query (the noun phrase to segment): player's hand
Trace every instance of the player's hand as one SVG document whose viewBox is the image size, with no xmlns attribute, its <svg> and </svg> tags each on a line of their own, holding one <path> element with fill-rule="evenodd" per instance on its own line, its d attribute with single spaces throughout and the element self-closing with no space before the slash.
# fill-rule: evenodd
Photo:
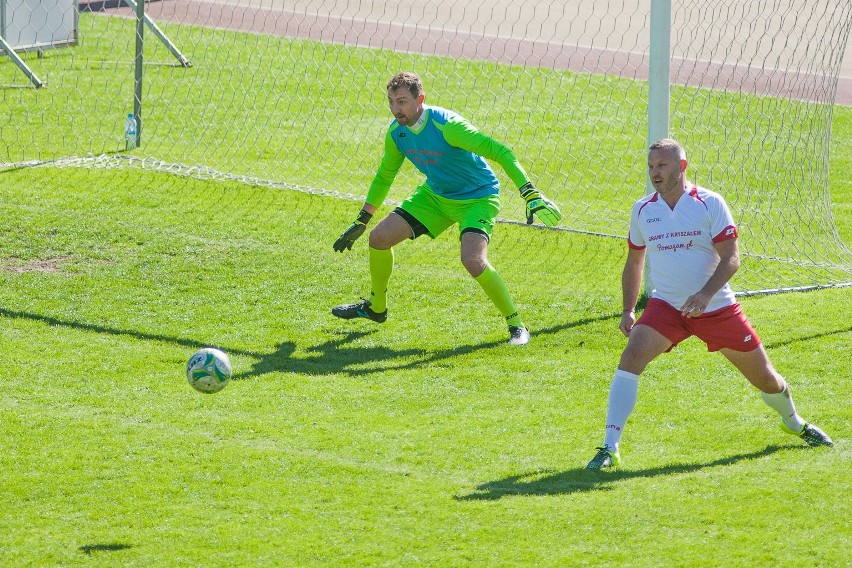
<svg viewBox="0 0 852 568">
<path fill-rule="evenodd" d="M 619 327 L 620 331 L 627 337 L 628 337 L 634 326 L 636 321 L 636 317 L 634 311 L 625 311 L 622 312 L 621 322 L 620 320 Z"/>
<path fill-rule="evenodd" d="M 342 252 L 345 250 L 351 250 L 353 243 L 366 231 L 366 225 L 355 220 L 334 243 L 333 247 L 336 252 Z"/>
<path fill-rule="evenodd" d="M 691 318 L 698 317 L 705 314 L 705 311 L 708 305 L 710 298 L 700 292 L 689 296 L 681 308 L 681 314 L 686 317 Z"/>
<path fill-rule="evenodd" d="M 548 199 L 538 190 L 530 182 L 522 186 L 519 191 L 526 202 L 526 209 L 527 223 L 532 225 L 535 215 L 547 226 L 550 227 L 557 225 L 562 217 L 557 205 Z"/>
<path fill-rule="evenodd" d="M 334 251 L 339 252 L 346 250 L 351 250 L 352 246 L 357 239 L 362 236 L 366 229 L 366 223 L 372 218 L 372 214 L 362 210 L 359 214 L 357 218 L 335 242 L 333 246 Z"/>
</svg>

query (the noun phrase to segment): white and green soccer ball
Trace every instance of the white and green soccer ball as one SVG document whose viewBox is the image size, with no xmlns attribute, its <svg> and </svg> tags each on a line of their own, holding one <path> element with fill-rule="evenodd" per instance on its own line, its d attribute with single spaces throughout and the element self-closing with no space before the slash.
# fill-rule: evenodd
<svg viewBox="0 0 852 568">
<path fill-rule="evenodd" d="M 209 394 L 220 392 L 228 383 L 232 374 L 232 368 L 228 356 L 223 351 L 213 348 L 202 348 L 193 354 L 188 361 L 186 370 L 187 380 L 192 387 L 202 393 Z"/>
</svg>

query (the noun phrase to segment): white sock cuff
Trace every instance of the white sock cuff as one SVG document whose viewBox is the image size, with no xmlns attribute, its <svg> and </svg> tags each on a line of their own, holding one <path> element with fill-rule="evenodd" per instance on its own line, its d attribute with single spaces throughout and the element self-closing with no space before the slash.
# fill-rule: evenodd
<svg viewBox="0 0 852 568">
<path fill-rule="evenodd" d="M 615 379 L 623 379 L 627 380 L 638 381 L 639 375 L 623 370 L 617 369 L 615 373 Z"/>
<path fill-rule="evenodd" d="M 764 397 L 777 397 L 790 398 L 788 385 L 786 381 L 782 377 L 783 385 L 782 390 L 777 393 L 766 393 L 760 390 L 760 394 Z"/>
</svg>

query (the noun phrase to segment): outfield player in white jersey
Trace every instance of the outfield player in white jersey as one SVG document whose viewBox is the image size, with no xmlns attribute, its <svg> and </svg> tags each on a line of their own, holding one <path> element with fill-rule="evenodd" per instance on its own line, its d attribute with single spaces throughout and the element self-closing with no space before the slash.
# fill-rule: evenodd
<svg viewBox="0 0 852 568">
<path fill-rule="evenodd" d="M 720 351 L 760 392 L 765 403 L 781 415 L 781 430 L 800 437 L 810 446 L 832 446 L 832 440 L 819 428 L 804 421 L 797 413 L 786 381 L 774 368 L 757 335 L 742 311 L 728 283 L 740 265 L 737 241 L 738 233 L 730 210 L 721 195 L 690 183 L 686 178 L 687 159 L 683 147 L 673 139 L 663 139 L 651 145 L 648 154 L 649 176 L 656 192 L 637 201 L 632 208 L 628 241 L 628 255 L 622 276 L 623 310 L 619 328 L 628 339 L 610 388 L 604 442 L 587 466 L 591 470 L 620 465 L 619 445 L 624 428 L 637 400 L 639 376 L 651 361 L 693 334 L 705 342 L 709 351 Z M 641 289 L 646 255 L 649 261 L 649 276 L 653 289 L 646 307 L 637 322 L 635 310 Z"/>
<path fill-rule="evenodd" d="M 344 319 L 364 318 L 382 324 L 387 318 L 387 290 L 394 263 L 393 247 L 406 240 L 426 235 L 433 239 L 454 224 L 459 225 L 461 262 L 502 315 L 508 327 L 510 345 L 523 345 L 529 341 L 530 335 L 501 276 L 488 261 L 487 248 L 499 209 L 499 182 L 486 158 L 499 164 L 518 188 L 526 204 L 527 221 L 531 223 L 535 214 L 547 226 L 556 225 L 562 217 L 558 207 L 535 188 L 511 149 L 480 131 L 461 116 L 451 110 L 424 104 L 425 94 L 421 80 L 415 73 L 403 72 L 392 78 L 387 85 L 388 104 L 394 119 L 385 133 L 383 157 L 358 217 L 334 243 L 334 251 L 350 250 L 388 194 L 391 185 L 405 160 L 409 160 L 427 178 L 404 202 L 381 221 L 369 234 L 370 299 L 334 307 L 331 314 Z"/>
</svg>

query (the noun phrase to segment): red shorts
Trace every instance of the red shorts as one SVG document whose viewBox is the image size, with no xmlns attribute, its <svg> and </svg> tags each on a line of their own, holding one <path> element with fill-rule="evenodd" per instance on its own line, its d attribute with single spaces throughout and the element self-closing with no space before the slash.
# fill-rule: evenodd
<svg viewBox="0 0 852 568">
<path fill-rule="evenodd" d="M 726 348 L 741 352 L 749 352 L 760 346 L 760 340 L 738 303 L 692 318 L 684 317 L 679 310 L 663 300 L 651 298 L 635 325 L 647 325 L 667 338 L 672 344 L 669 351 L 682 341 L 693 335 L 704 341 L 711 352 Z"/>
</svg>

